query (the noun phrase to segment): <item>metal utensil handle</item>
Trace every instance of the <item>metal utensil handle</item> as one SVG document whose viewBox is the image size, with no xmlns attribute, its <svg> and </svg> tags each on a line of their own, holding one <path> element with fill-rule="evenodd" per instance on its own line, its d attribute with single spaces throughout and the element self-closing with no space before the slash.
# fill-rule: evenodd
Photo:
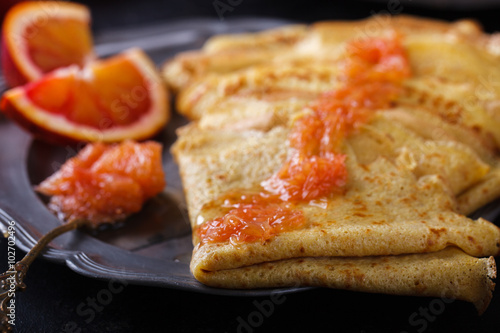
<svg viewBox="0 0 500 333">
<path fill-rule="evenodd" d="M 0 276 L 0 332 L 10 332 L 12 331 L 7 314 L 8 306 L 16 291 L 23 291 L 27 288 L 23 281 L 25 277 L 30 265 L 34 260 L 52 240 L 62 234 L 80 227 L 88 223 L 88 221 L 78 219 L 74 219 L 53 229 L 43 236 L 38 241 L 28 253 L 24 257 L 24 258 L 15 264 L 10 265 L 9 269 Z"/>
</svg>

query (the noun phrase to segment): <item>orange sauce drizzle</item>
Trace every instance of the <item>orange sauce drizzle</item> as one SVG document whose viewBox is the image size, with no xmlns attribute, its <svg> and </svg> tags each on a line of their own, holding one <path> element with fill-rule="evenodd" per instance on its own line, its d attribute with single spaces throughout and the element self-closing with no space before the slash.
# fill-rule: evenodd
<svg viewBox="0 0 500 333">
<path fill-rule="evenodd" d="M 213 243 L 226 241 L 228 240 L 235 245 L 240 243 L 253 242 L 259 240 L 263 242 L 277 234 L 284 231 L 298 228 L 304 225 L 304 217 L 301 211 L 292 209 L 292 203 L 284 203 L 276 197 L 269 196 L 264 193 L 259 194 L 241 195 L 231 198 L 231 194 L 226 196 L 222 207 L 230 209 L 225 215 L 203 223 L 197 230 L 198 236 L 205 242 Z"/>
<path fill-rule="evenodd" d="M 304 115 L 295 120 L 289 136 L 289 143 L 293 151 L 290 158 L 273 176 L 261 183 L 263 190 L 258 194 L 243 197 L 238 201 L 223 206 L 230 210 L 223 216 L 205 222 L 195 231 L 201 242 L 221 242 L 229 240 L 234 244 L 259 240 L 264 241 L 281 232 L 300 228 L 305 225 L 305 219 L 301 211 L 292 208 L 292 204 L 298 202 L 306 202 L 342 192 L 347 182 L 348 174 L 345 162 L 347 156 L 341 153 L 342 142 L 361 125 L 369 120 L 375 110 L 390 108 L 400 93 L 403 80 L 411 75 L 409 61 L 399 36 L 394 32 L 385 37 L 358 40 L 348 43 L 346 59 L 342 63 L 341 88 L 322 94 L 310 107 Z"/>
</svg>

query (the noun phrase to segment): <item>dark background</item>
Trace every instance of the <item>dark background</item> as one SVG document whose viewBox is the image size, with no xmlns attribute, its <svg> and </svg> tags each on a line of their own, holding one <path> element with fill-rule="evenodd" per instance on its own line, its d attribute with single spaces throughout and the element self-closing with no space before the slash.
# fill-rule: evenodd
<svg viewBox="0 0 500 333">
<path fill-rule="evenodd" d="M 354 19 L 363 18 L 375 13 L 387 11 L 391 7 L 399 6 L 402 10 L 402 14 L 408 14 L 439 18 L 449 20 L 469 17 L 474 18 L 481 22 L 487 31 L 495 31 L 500 29 L 500 1 L 492 0 L 486 1 L 468 0 L 405 0 L 337 1 L 319 0 L 300 1 L 280 0 L 275 1 L 259 0 L 221 0 L 217 3 L 225 3 L 234 9 L 225 11 L 223 17 L 227 19 L 252 16 L 290 19 L 305 22 L 334 19 Z M 208 17 L 219 19 L 214 0 L 176 0 L 172 1 L 160 0 L 114 0 L 108 1 L 88 0 L 79 2 L 88 4 L 91 8 L 93 16 L 93 26 L 96 31 L 103 29 L 121 27 L 194 17 Z"/>
<path fill-rule="evenodd" d="M 376 295 L 324 289 L 317 289 L 283 296 L 270 308 L 270 298 L 248 298 L 207 295 L 160 288 L 115 284 L 117 290 L 102 308 L 98 305 L 85 316 L 78 316 L 75 310 L 79 307 L 92 308 L 89 304 L 104 290 L 109 290 L 109 282 L 90 279 L 76 274 L 66 267 L 43 260 L 36 260 L 30 269 L 26 282 L 28 286 L 27 291 L 18 294 L 16 301 L 16 332 L 239 332 L 355 332 L 359 333 L 388 332 L 500 332 L 500 296 L 497 292 L 488 311 L 478 318 L 472 305 L 458 301 L 449 304 L 437 299 Z M 93 29 L 96 34 L 106 30 L 145 25 L 192 17 L 209 17 L 219 21 L 220 16 L 214 6 L 214 1 L 201 1 L 119 0 L 107 1 L 90 0 L 84 2 L 90 6 L 93 17 Z M 355 19 L 387 11 L 388 1 L 358 2 L 307 1 L 295 3 L 291 1 L 232 0 L 232 10 L 225 11 L 222 16 L 226 20 L 252 16 L 283 18 L 305 22 L 330 19 Z M 473 2 L 458 9 L 442 1 L 440 6 L 428 7 L 420 5 L 415 1 L 401 1 L 402 13 L 441 18 L 448 20 L 467 17 L 475 18 L 490 32 L 500 30 L 500 7 L 476 7 Z M 6 239 L 0 239 L 0 261 L 2 265 L 7 262 Z M 427 320 L 422 320 L 425 312 L 433 308 L 438 315 L 427 314 Z M 266 315 L 258 314 L 258 308 L 265 306 Z M 252 322 L 256 328 L 241 324 Z M 20 260 L 23 253 L 18 249 L 17 254 Z"/>
</svg>

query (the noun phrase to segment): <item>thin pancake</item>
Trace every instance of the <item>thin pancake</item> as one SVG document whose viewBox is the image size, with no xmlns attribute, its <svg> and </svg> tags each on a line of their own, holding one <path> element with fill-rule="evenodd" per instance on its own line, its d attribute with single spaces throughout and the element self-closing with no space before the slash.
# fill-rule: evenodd
<svg viewBox="0 0 500 333">
<path fill-rule="evenodd" d="M 240 289 L 270 287 L 311 286 L 325 287 L 367 292 L 401 295 L 440 297 L 468 301 L 475 305 L 479 313 L 483 313 L 489 305 L 495 284 L 491 281 L 496 277 L 496 266 L 493 257 L 480 259 L 469 256 L 455 248 L 449 248 L 434 253 L 376 257 L 334 257 L 300 258 L 265 263 L 234 269 L 215 271 L 196 271 L 196 278 L 202 282 L 215 287 Z"/>
<path fill-rule="evenodd" d="M 476 259 L 497 255 L 500 248 L 500 229 L 484 219 L 472 220 L 464 216 L 500 194 L 497 150 L 500 146 L 499 88 L 494 84 L 500 76 L 497 38 L 486 35 L 471 21 L 463 21 L 452 24 L 406 17 L 388 18 L 376 17 L 362 22 L 319 23 L 307 28 L 303 26 L 251 35 L 215 38 L 204 50 L 176 57 L 163 68 L 166 80 L 181 91 L 177 102 L 181 112 L 197 121 L 180 130 L 178 140 L 172 150 L 179 164 L 193 230 L 195 247 L 191 267 L 194 276 L 205 284 L 230 288 L 287 286 L 302 284 L 409 295 L 444 296 L 472 301 L 481 313 L 489 302 L 496 270 L 493 259 Z M 344 191 L 318 201 L 294 204 L 294 209 L 303 213 L 306 222 L 303 228 L 280 233 L 267 240 L 238 244 L 230 241 L 214 243 L 200 241 L 196 231 L 204 222 L 225 215 L 224 197 L 230 190 L 243 194 L 259 189 L 262 182 L 278 171 L 293 151 L 287 139 L 294 120 L 308 112 L 308 105 L 322 94 L 338 87 L 346 40 L 383 35 L 389 28 L 402 34 L 414 75 L 404 82 L 401 94 L 388 109 L 377 110 L 369 122 L 361 126 L 346 139 L 341 149 L 346 156 L 349 179 Z M 206 63 L 227 52 L 243 57 L 217 66 L 193 67 L 200 58 Z M 282 31 L 288 31 L 287 42 L 274 49 L 271 42 Z M 256 51 L 250 58 L 242 54 L 247 47 Z M 254 54 L 266 54 L 269 60 L 265 61 Z M 183 79 L 175 82 L 174 72 Z M 368 31 L 366 27 L 370 24 L 377 28 Z"/>
</svg>

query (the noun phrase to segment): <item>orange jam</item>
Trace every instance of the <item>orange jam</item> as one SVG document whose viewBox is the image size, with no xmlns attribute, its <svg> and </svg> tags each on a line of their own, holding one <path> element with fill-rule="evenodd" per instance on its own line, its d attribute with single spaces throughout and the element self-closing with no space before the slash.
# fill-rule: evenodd
<svg viewBox="0 0 500 333">
<path fill-rule="evenodd" d="M 158 143 L 150 141 L 141 143 L 128 140 L 118 144 L 93 143 L 86 146 L 75 156 L 66 161 L 59 170 L 36 187 L 37 191 L 46 195 L 51 196 L 50 207 L 61 215 L 65 220 L 84 219 L 96 226 L 102 223 L 111 223 L 125 218 L 130 214 L 138 212 L 145 201 L 162 191 L 165 185 L 164 174 L 162 167 L 162 146 Z"/>
<path fill-rule="evenodd" d="M 281 200 L 286 201 L 310 201 L 328 195 L 335 189 L 339 189 L 343 187 L 347 180 L 347 171 L 344 163 L 345 159 L 345 155 L 329 153 L 324 156 L 315 155 L 309 156 L 298 154 L 294 154 L 290 160 L 275 174 L 270 178 L 262 183 L 265 190 L 278 195 Z"/>
<path fill-rule="evenodd" d="M 401 42 L 400 36 L 395 32 L 391 32 L 386 37 L 362 39 L 353 41 L 347 44 L 347 55 L 344 66 L 343 71 L 346 80 L 353 82 L 394 82 L 397 86 L 401 84 L 403 80 L 411 76 L 411 70 L 408 57 L 404 48 Z"/>
<path fill-rule="evenodd" d="M 196 231 L 197 235 L 202 241 L 211 243 L 229 241 L 233 244 L 252 242 L 259 240 L 263 242 L 279 233 L 300 228 L 305 224 L 305 219 L 301 211 L 292 209 L 290 203 L 285 203 L 274 197 L 266 196 L 264 193 L 247 196 L 244 195 L 240 196 L 240 200 L 232 201 L 229 195 L 224 201 L 223 207 L 230 209 L 224 216 L 210 220 L 202 224 Z"/>
<path fill-rule="evenodd" d="M 198 228 L 197 234 L 202 242 L 220 242 L 229 240 L 233 243 L 249 242 L 268 239 L 277 233 L 302 227 L 305 223 L 302 212 L 291 208 L 290 203 L 299 202 L 306 202 L 326 197 L 334 193 L 341 193 L 347 182 L 348 174 L 345 162 L 346 156 L 341 153 L 342 142 L 361 125 L 369 120 L 375 110 L 390 108 L 399 94 L 403 80 L 411 75 L 409 60 L 397 34 L 393 33 L 385 37 L 353 41 L 347 45 L 347 55 L 342 64 L 341 87 L 320 96 L 301 117 L 295 120 L 289 136 L 289 143 L 293 151 L 290 158 L 276 174 L 261 183 L 262 193 L 254 195 L 252 200 L 243 200 L 236 204 L 223 216 L 206 222 Z"/>
<path fill-rule="evenodd" d="M 410 75 L 409 62 L 397 35 L 393 34 L 389 37 L 352 42 L 347 46 L 348 54 L 343 67 L 343 87 L 321 95 L 316 102 L 312 104 L 310 112 L 295 121 L 289 137 L 290 146 L 295 149 L 290 160 L 272 177 L 262 183 L 264 189 L 280 197 L 283 201 L 294 200 L 310 201 L 339 191 L 347 182 L 347 172 L 345 164 L 345 155 L 339 153 L 343 140 L 359 126 L 367 121 L 375 110 L 389 108 L 398 95 L 401 88 L 402 80 Z"/>
</svg>

